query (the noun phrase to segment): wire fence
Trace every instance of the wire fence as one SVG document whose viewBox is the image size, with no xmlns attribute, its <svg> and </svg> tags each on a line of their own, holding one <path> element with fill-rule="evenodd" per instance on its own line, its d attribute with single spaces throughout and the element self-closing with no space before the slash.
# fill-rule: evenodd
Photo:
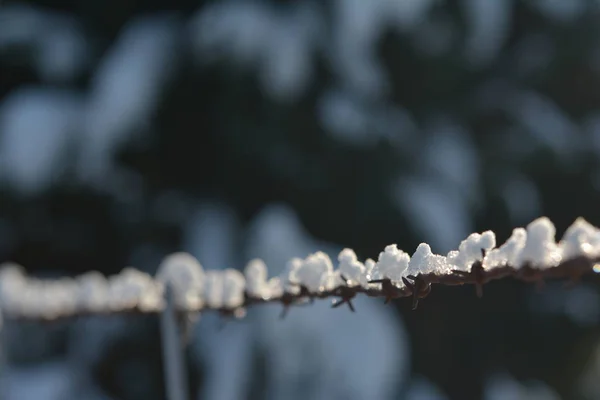
<svg viewBox="0 0 600 400">
<path fill-rule="evenodd" d="M 323 252 L 314 253 L 304 259 L 292 258 L 281 276 L 269 277 L 266 265 L 260 259 L 252 260 L 242 272 L 232 269 L 205 271 L 197 260 L 188 253 L 177 253 L 167 256 L 159 267 L 155 277 L 132 268 L 126 268 L 119 274 L 109 277 L 93 272 L 74 278 L 43 280 L 27 276 L 22 267 L 12 263 L 4 264 L 0 270 L 0 311 L 6 323 L 30 320 L 51 322 L 61 319 L 87 315 L 131 313 L 160 314 L 165 382 L 169 400 L 181 400 L 189 398 L 183 354 L 185 324 L 191 320 L 188 316 L 213 311 L 227 317 L 242 318 L 249 307 L 266 303 L 281 303 L 284 317 L 290 306 L 304 304 L 319 299 L 332 299 L 332 309 L 345 305 L 355 312 L 352 301 L 358 294 L 381 298 L 388 304 L 392 299 L 411 297 L 413 309 L 431 292 L 433 285 L 474 285 L 478 296 L 483 296 L 483 285 L 491 281 L 508 277 L 541 285 L 546 279 L 565 279 L 573 283 L 589 272 L 600 272 L 600 230 L 579 217 L 568 229 L 560 240 L 556 243 L 554 224 L 543 216 L 523 228 L 516 228 L 505 243 L 497 247 L 494 232 L 473 233 L 445 256 L 434 254 L 428 244 L 422 243 L 411 257 L 395 245 L 389 245 L 380 253 L 377 261 L 369 259 L 361 263 L 351 249 L 345 249 L 338 255 L 338 266 L 334 269 L 332 260 Z"/>
</svg>

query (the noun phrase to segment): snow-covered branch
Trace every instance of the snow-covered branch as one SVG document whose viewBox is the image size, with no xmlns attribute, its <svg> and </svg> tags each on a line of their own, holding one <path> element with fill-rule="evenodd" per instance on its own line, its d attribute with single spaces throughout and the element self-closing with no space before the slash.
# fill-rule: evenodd
<svg viewBox="0 0 600 400">
<path fill-rule="evenodd" d="M 384 298 L 386 303 L 395 298 L 411 297 L 415 309 L 419 299 L 426 297 L 434 284 L 451 285 L 474 284 L 478 295 L 482 296 L 482 286 L 489 281 L 509 277 L 529 282 L 542 282 L 547 279 L 565 279 L 576 281 L 585 273 L 598 270 L 596 263 L 600 262 L 600 229 L 579 218 L 569 227 L 560 241 L 556 242 L 554 225 L 547 217 L 540 217 L 523 228 L 516 228 L 505 243 L 497 247 L 495 234 L 491 231 L 471 234 L 453 251 L 444 256 L 432 253 L 429 245 L 421 243 L 412 256 L 392 245 L 387 245 L 376 260 L 359 261 L 353 249 L 345 249 L 339 253 L 337 269 L 323 251 L 308 255 L 305 259 L 292 258 L 280 276 L 269 277 L 267 267 L 261 259 L 250 260 L 243 273 L 234 269 L 205 271 L 197 260 L 187 253 L 174 253 L 165 258 L 154 277 L 132 268 L 126 268 L 119 274 L 107 278 L 94 271 L 73 279 L 41 280 L 28 277 L 20 266 L 8 262 L 0 270 L 0 307 L 5 316 L 18 319 L 46 320 L 92 314 L 137 313 L 155 313 L 164 309 L 164 290 L 167 284 L 173 287 L 177 307 L 180 311 L 193 313 L 211 310 L 237 317 L 243 316 L 247 307 L 262 303 L 282 303 L 285 312 L 290 306 L 318 299 L 333 298 L 333 308 L 346 304 L 353 311 L 352 299 L 359 294 Z"/>
</svg>

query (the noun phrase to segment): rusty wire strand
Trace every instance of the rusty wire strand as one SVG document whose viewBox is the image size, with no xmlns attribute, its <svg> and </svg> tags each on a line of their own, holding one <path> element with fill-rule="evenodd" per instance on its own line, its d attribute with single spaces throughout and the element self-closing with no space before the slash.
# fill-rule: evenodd
<svg viewBox="0 0 600 400">
<path fill-rule="evenodd" d="M 348 280 L 342 277 L 344 284 L 330 290 L 311 292 L 304 286 L 298 285 L 299 289 L 296 295 L 286 291 L 279 297 L 254 297 L 245 292 L 243 304 L 234 308 L 212 308 L 205 304 L 201 309 L 178 309 L 181 314 L 193 314 L 212 311 L 217 312 L 226 317 L 242 318 L 247 308 L 263 304 L 278 303 L 283 306 L 281 317 L 287 315 L 290 307 L 309 304 L 318 299 L 333 299 L 332 308 L 338 308 L 346 303 L 351 311 L 356 311 L 351 301 L 358 295 L 384 299 L 384 303 L 388 304 L 391 300 L 407 297 L 412 298 L 412 308 L 416 309 L 420 300 L 428 296 L 434 285 L 456 286 L 461 285 L 475 285 L 477 295 L 482 296 L 482 286 L 491 281 L 510 278 L 526 282 L 539 284 L 549 280 L 563 279 L 571 283 L 577 283 L 582 276 L 596 270 L 600 257 L 577 256 L 552 267 L 538 268 L 528 264 L 518 268 L 507 265 L 484 269 L 479 260 L 473 263 L 469 271 L 455 270 L 445 274 L 435 273 L 412 275 L 402 278 L 403 283 L 391 281 L 387 278 L 369 281 L 369 287 L 352 286 Z M 161 312 L 161 309 L 147 311 L 136 306 L 116 311 L 103 310 L 98 312 L 80 312 L 52 317 L 35 317 L 11 314 L 4 310 L 4 315 L 7 319 L 51 322 L 61 319 L 92 315 L 155 314 Z"/>
</svg>

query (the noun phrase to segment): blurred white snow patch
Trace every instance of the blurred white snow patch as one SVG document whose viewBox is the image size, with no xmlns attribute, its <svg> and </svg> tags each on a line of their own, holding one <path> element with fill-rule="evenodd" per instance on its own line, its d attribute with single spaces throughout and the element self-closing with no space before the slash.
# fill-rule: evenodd
<svg viewBox="0 0 600 400">
<path fill-rule="evenodd" d="M 34 65 L 42 79 L 49 82 L 64 82 L 74 78 L 87 66 L 90 59 L 88 44 L 81 28 L 71 16 L 39 9 L 30 6 L 14 5 L 8 5 L 0 8 L 0 53 L 3 49 L 17 46 L 26 49 L 32 57 Z"/>
<path fill-rule="evenodd" d="M 390 398 L 408 369 L 408 339 L 402 326 L 391 311 L 369 298 L 362 297 L 355 299 L 356 314 L 344 309 L 332 310 L 329 302 L 323 301 L 304 307 L 292 307 L 283 322 L 278 317 L 282 308 L 275 306 L 260 307 L 253 311 L 257 320 L 252 320 L 257 339 L 266 356 L 267 399 L 320 399 L 343 398 L 347 399 Z M 303 257 L 314 251 L 328 249 L 329 255 L 336 256 L 335 246 L 317 242 L 306 233 L 294 211 L 281 203 L 268 206 L 256 216 L 249 231 L 246 253 L 247 258 L 260 257 L 270 266 L 275 267 L 271 274 L 279 274 L 286 262 L 294 257 Z"/>
<path fill-rule="evenodd" d="M 515 400 L 562 400 L 558 393 L 543 382 L 533 380 L 525 382 L 519 382 L 509 375 L 502 373 L 498 373 L 488 377 L 484 390 L 484 400 L 504 400 L 508 399 Z"/>
<path fill-rule="evenodd" d="M 120 36 L 101 61 L 91 82 L 91 90 L 81 142 L 82 148 L 79 161 L 80 174 L 81 178 L 93 184 L 103 184 L 102 179 L 112 167 L 112 157 L 119 147 L 128 142 L 134 134 L 142 132 L 150 123 L 162 93 L 177 64 L 178 33 L 180 21 L 171 14 L 136 18 L 125 26 Z"/>
<path fill-rule="evenodd" d="M 376 59 L 375 44 L 387 27 L 391 27 L 401 31 L 410 30 L 425 20 L 428 12 L 437 0 L 416 0 L 406 1 L 376 0 L 372 1 L 350 0 L 338 0 L 334 3 L 333 14 L 335 31 L 331 43 L 323 43 L 324 23 L 318 6 L 312 2 L 303 2 L 279 9 L 256 2 L 223 2 L 202 8 L 192 20 L 191 30 L 199 58 L 209 61 L 225 57 L 240 63 L 256 67 L 264 88 L 271 96 L 282 99 L 295 99 L 303 93 L 312 78 L 312 54 L 320 49 L 326 51 L 337 74 L 344 85 L 367 97 L 379 97 L 386 92 L 387 77 L 381 63 Z"/>
<path fill-rule="evenodd" d="M 60 173 L 67 149 L 67 145 L 78 126 L 81 107 L 81 99 L 77 94 L 67 91 L 29 87 L 25 87 L 10 94 L 0 106 L 0 179 L 5 180 L 27 195 L 33 195 L 47 188 Z"/>
<path fill-rule="evenodd" d="M 0 379 L 0 397 L 4 400 L 76 400 L 85 398 L 91 400 L 109 400 L 110 398 L 93 385 L 81 371 L 64 361 L 50 361 L 38 365 L 26 367 L 17 367 L 11 366 L 3 369 Z"/>
<path fill-rule="evenodd" d="M 419 176 L 415 177 L 403 177 L 391 188 L 393 197 L 398 203 L 399 209 L 406 214 L 408 220 L 412 225 L 417 235 L 424 241 L 429 243 L 436 253 L 442 253 L 450 251 L 465 237 L 472 231 L 472 219 L 461 188 L 443 181 Z"/>
<path fill-rule="evenodd" d="M 384 96 L 387 92 L 388 77 L 376 54 L 376 44 L 388 27 L 400 32 L 409 31 L 423 22 L 427 17 L 429 11 L 437 0 L 407 0 L 403 1 L 385 0 L 364 1 L 360 0 L 336 0 L 333 4 L 333 39 L 327 50 L 330 56 L 331 62 L 344 85 L 369 98 Z"/>
<path fill-rule="evenodd" d="M 259 74 L 263 86 L 268 94 L 272 97 L 281 100 L 287 99 L 294 100 L 303 94 L 308 87 L 313 74 L 313 61 L 312 56 L 318 41 L 322 36 L 322 23 L 319 12 L 314 2 L 298 2 L 290 11 L 275 20 L 276 28 L 269 38 L 269 42 L 263 60 L 263 64 Z"/>
<path fill-rule="evenodd" d="M 411 380 L 410 385 L 405 395 L 405 400 L 447 400 L 448 398 L 435 384 L 426 378 L 421 376 L 419 376 Z"/>
<path fill-rule="evenodd" d="M 505 102 L 505 109 L 518 123 L 524 127 L 527 131 L 539 144 L 547 146 L 564 161 L 568 163 L 576 160 L 573 156 L 578 149 L 573 147 L 580 141 L 573 140 L 573 135 L 578 134 L 579 130 L 578 126 L 570 119 L 568 115 L 550 99 L 538 93 L 531 91 L 518 91 Z"/>
<path fill-rule="evenodd" d="M 418 157 L 422 167 L 427 172 L 432 173 L 441 180 L 459 188 L 471 202 L 475 202 L 480 196 L 480 161 L 477 149 L 465 127 L 453 121 L 441 119 L 433 122 L 431 129 L 431 134 L 427 136 Z"/>
<path fill-rule="evenodd" d="M 317 103 L 317 114 L 321 124 L 327 132 L 333 137 L 356 146 L 366 146 L 375 145 L 382 139 L 386 139 L 398 145 L 410 144 L 408 139 L 415 136 L 417 129 L 416 123 L 406 110 L 389 104 L 368 103 L 362 98 L 353 94 L 349 91 L 338 89 L 328 89 Z"/>
<path fill-rule="evenodd" d="M 238 63 L 257 68 L 259 78 L 264 89 L 271 97 L 282 100 L 294 100 L 304 93 L 312 77 L 312 57 L 323 28 L 319 11 L 314 3 L 304 2 L 279 10 L 259 2 L 249 2 L 227 1 L 204 7 L 192 21 L 191 27 L 193 40 L 200 59 L 211 60 L 226 57 Z"/>
<path fill-rule="evenodd" d="M 328 51 L 332 65 L 344 84 L 359 93 L 368 97 L 379 97 L 385 94 L 388 81 L 387 75 L 375 53 L 375 43 L 382 34 L 386 26 L 385 22 L 388 16 L 384 0 L 369 1 L 353 0 L 336 0 L 333 4 L 333 38 Z"/>
<path fill-rule="evenodd" d="M 537 10 L 541 15 L 558 23 L 570 23 L 581 16 L 587 9 L 589 1 L 585 0 L 571 0 L 567 1 L 561 0 L 528 0 L 527 2 Z"/>
<path fill-rule="evenodd" d="M 468 31 L 465 48 L 467 58 L 472 65 L 477 68 L 486 66 L 495 59 L 500 52 L 510 30 L 513 2 L 511 1 L 464 0 L 463 4 L 467 21 L 467 27 Z"/>
<path fill-rule="evenodd" d="M 197 14 L 192 18 L 190 26 L 191 38 L 199 59 L 205 61 L 211 61 L 225 56 L 237 63 L 252 66 L 256 66 L 263 54 L 265 45 L 269 43 L 270 37 L 276 28 L 276 20 L 278 16 L 274 9 L 266 3 L 249 1 L 245 2 L 221 1 L 201 8 Z"/>
</svg>

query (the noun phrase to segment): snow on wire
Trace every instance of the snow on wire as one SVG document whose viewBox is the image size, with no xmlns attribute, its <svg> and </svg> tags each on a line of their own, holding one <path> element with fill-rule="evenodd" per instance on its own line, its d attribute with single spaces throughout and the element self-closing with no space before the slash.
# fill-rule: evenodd
<svg viewBox="0 0 600 400">
<path fill-rule="evenodd" d="M 119 274 L 107 278 L 95 271 L 73 278 L 42 280 L 28 277 L 20 266 L 9 262 L 0 267 L 0 308 L 4 316 L 19 319 L 50 320 L 87 314 L 142 313 L 157 313 L 165 308 L 164 293 L 167 284 L 173 287 L 176 308 L 184 312 L 218 311 L 225 315 L 244 316 L 246 307 L 259 303 L 280 302 L 286 311 L 288 306 L 302 303 L 315 298 L 334 298 L 333 307 L 346 304 L 354 311 L 351 300 L 358 294 L 384 298 L 386 303 L 392 299 L 412 296 L 414 309 L 419 301 L 430 293 L 432 284 L 458 285 L 475 284 L 478 296 L 482 295 L 482 286 L 487 282 L 509 276 L 528 282 L 539 282 L 551 278 L 564 278 L 576 281 L 585 273 L 598 270 L 600 259 L 600 229 L 579 218 L 569 227 L 560 241 L 556 242 L 554 225 L 547 217 L 540 217 L 523 228 L 515 228 L 508 240 L 497 248 L 494 232 L 473 233 L 460 243 L 458 250 L 451 251 L 445 256 L 433 254 L 429 245 L 421 242 L 412 256 L 392 245 L 388 245 L 379 255 L 377 261 L 369 259 L 361 263 L 352 249 L 342 249 L 337 258 L 337 270 L 330 259 L 323 251 L 308 255 L 305 259 L 292 258 L 280 276 L 269 277 L 267 267 L 261 259 L 250 260 L 243 273 L 234 269 L 205 271 L 194 257 L 186 253 L 174 253 L 165 258 L 159 267 L 155 277 L 132 268 L 126 268 Z"/>
</svg>

